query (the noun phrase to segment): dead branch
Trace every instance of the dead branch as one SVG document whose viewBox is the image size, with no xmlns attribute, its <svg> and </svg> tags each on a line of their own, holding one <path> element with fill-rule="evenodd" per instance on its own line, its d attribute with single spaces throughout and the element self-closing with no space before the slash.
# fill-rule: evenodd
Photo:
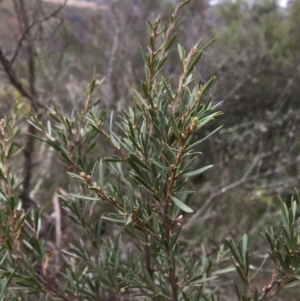
<svg viewBox="0 0 300 301">
<path fill-rule="evenodd" d="M 32 32 L 36 25 L 40 24 L 47 21 L 52 18 L 57 16 L 58 14 L 66 4 L 67 0 L 56 9 L 49 14 L 40 18 L 39 17 L 41 10 L 41 1 L 37 0 L 34 12 L 31 17 L 34 20 L 30 21 L 30 17 L 24 0 L 12 0 L 15 13 L 17 17 L 21 34 L 21 38 L 18 40 L 16 48 L 10 60 L 0 47 L 0 62 L 10 83 L 24 98 L 28 100 L 33 111 L 39 116 L 41 116 L 41 109 L 44 107 L 39 98 L 36 87 L 36 56 L 35 43 L 32 34 Z M 23 152 L 24 160 L 23 189 L 20 194 L 24 209 L 28 209 L 35 203 L 30 196 L 32 175 L 33 175 L 34 162 L 35 138 L 33 137 L 36 133 L 36 128 L 29 124 L 27 129 L 28 135 L 26 139 Z M 28 88 L 25 88 L 13 67 L 14 63 L 20 54 L 20 50 L 25 43 L 26 48 L 27 58 L 28 79 L 27 77 Z"/>
<path fill-rule="evenodd" d="M 222 187 L 217 190 L 216 192 L 212 193 L 201 207 L 201 208 L 194 213 L 188 220 L 182 228 L 184 230 L 188 230 L 194 223 L 197 219 L 207 208 L 212 202 L 215 199 L 219 196 L 235 188 L 245 184 L 249 182 L 253 182 L 265 177 L 267 177 L 274 174 L 286 169 L 287 168 L 291 166 L 300 161 L 300 156 L 298 156 L 294 161 L 288 164 L 281 166 L 278 167 L 272 170 L 271 169 L 265 172 L 256 174 L 252 176 L 246 176 L 250 174 L 248 169 L 245 174 L 241 179 L 237 181 Z M 255 168 L 254 167 L 253 164 L 250 165 L 251 169 Z"/>
<path fill-rule="evenodd" d="M 0 48 L 0 61 L 9 80 L 13 87 L 17 89 L 20 94 L 24 97 L 35 107 L 36 105 L 36 101 L 29 92 L 24 87 L 21 82 L 18 78 L 13 68 L 11 68 L 9 60 L 5 57 L 3 52 Z"/>
</svg>

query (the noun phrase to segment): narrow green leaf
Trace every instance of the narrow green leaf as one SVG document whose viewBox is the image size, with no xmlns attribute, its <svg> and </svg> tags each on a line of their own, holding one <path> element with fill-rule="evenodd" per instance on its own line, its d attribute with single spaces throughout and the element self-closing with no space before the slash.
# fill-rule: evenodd
<svg viewBox="0 0 300 301">
<path fill-rule="evenodd" d="M 213 165 L 210 165 L 206 166 L 197 170 L 190 172 L 184 174 L 185 177 L 189 177 L 197 175 L 202 173 L 212 167 L 213 167 Z"/>
<path fill-rule="evenodd" d="M 125 225 L 129 225 L 127 224 L 131 223 L 132 219 L 131 216 L 127 216 L 126 218 L 126 222 Z"/>
<path fill-rule="evenodd" d="M 160 59 L 158 66 L 157 64 L 157 69 L 155 73 L 156 75 L 157 73 L 162 67 L 166 61 L 167 59 L 167 55 L 165 55 L 165 56 L 161 61 Z"/>
<path fill-rule="evenodd" d="M 135 155 L 131 154 L 129 155 L 131 156 L 129 156 L 131 160 L 132 160 L 143 168 L 148 170 L 149 171 L 150 171 L 149 167 L 136 157 Z"/>
<path fill-rule="evenodd" d="M 149 107 L 144 98 L 140 95 L 138 91 L 135 90 L 135 92 L 138 98 L 141 102 L 145 108 L 149 109 Z M 147 96 L 148 95 L 148 91 L 145 89 L 144 88 L 144 92 Z"/>
<path fill-rule="evenodd" d="M 68 196 L 78 199 L 87 200 L 98 201 L 101 199 L 98 197 L 90 197 L 78 194 L 74 194 L 70 193 L 69 195 L 68 193 Z"/>
<path fill-rule="evenodd" d="M 201 49 L 203 51 L 204 50 L 212 44 L 217 38 L 215 38 L 213 39 Z"/>
<path fill-rule="evenodd" d="M 172 250 L 177 241 L 179 236 L 181 232 L 182 227 L 178 227 L 178 228 L 174 234 L 173 232 L 173 235 L 171 239 L 170 245 L 170 249 Z"/>
<path fill-rule="evenodd" d="M 177 138 L 178 139 L 180 140 L 180 135 L 178 127 L 175 119 L 172 113 L 170 113 L 170 120 L 172 125 L 173 131 L 175 135 Z"/>
<path fill-rule="evenodd" d="M 96 161 L 93 167 L 91 173 L 90 171 L 90 176 L 93 177 L 95 169 L 98 163 L 98 161 Z"/>
<path fill-rule="evenodd" d="M 171 48 L 173 44 L 176 39 L 177 35 L 177 33 L 175 33 L 167 42 L 165 46 L 164 52 L 165 50 L 165 52 L 167 51 Z"/>
<path fill-rule="evenodd" d="M 217 278 L 217 276 L 212 276 L 210 277 L 201 279 L 203 280 L 194 281 L 189 284 L 192 286 L 202 286 L 203 284 L 203 283 L 213 280 Z"/>
<path fill-rule="evenodd" d="M 181 8 L 186 5 L 190 2 L 191 2 L 191 0 L 187 0 L 185 1 L 180 4 L 180 8 Z"/>
<path fill-rule="evenodd" d="M 185 80 L 183 86 L 186 87 L 187 86 L 194 80 L 193 75 L 194 74 L 189 74 L 187 78 Z M 191 105 L 190 103 L 189 106 Z"/>
<path fill-rule="evenodd" d="M 109 221 L 117 223 L 121 223 L 124 224 L 127 222 L 123 219 L 124 220 L 111 218 L 104 216 L 102 216 L 103 219 Z"/>
<path fill-rule="evenodd" d="M 68 176 L 70 176 L 75 179 L 83 183 L 86 183 L 86 180 L 85 179 L 81 177 L 76 174 L 69 172 L 66 173 L 70 175 Z"/>
<path fill-rule="evenodd" d="M 257 298 L 259 298 L 257 289 L 256 288 L 253 296 L 253 301 L 258 301 L 259 299 Z"/>
<path fill-rule="evenodd" d="M 151 278 L 146 268 L 145 267 L 144 263 L 143 262 L 140 264 L 143 274 L 144 277 L 142 277 L 143 279 L 154 292 L 156 288 L 155 284 Z"/>
<path fill-rule="evenodd" d="M 149 183 L 148 185 L 146 181 L 145 183 L 145 180 L 137 175 L 133 175 L 133 176 L 137 182 L 138 182 L 143 186 L 149 190 L 151 193 L 153 189 L 149 186 Z"/>
<path fill-rule="evenodd" d="M 185 58 L 185 51 L 183 47 L 179 44 L 178 45 L 178 50 L 179 56 L 181 61 L 183 62 Z"/>
<path fill-rule="evenodd" d="M 136 174 L 142 178 L 144 177 L 144 175 L 141 170 L 141 169 L 132 158 L 129 157 L 127 160 L 127 161 L 132 169 L 134 170 Z"/>
<path fill-rule="evenodd" d="M 239 301 L 241 301 L 241 297 L 239 289 L 236 283 L 235 284 L 236 295 L 237 295 Z"/>
<path fill-rule="evenodd" d="M 6 158 L 10 158 L 14 147 L 14 142 L 12 142 L 9 146 L 9 148 L 6 155 L 8 157 Z"/>
<path fill-rule="evenodd" d="M 19 266 L 19 264 L 17 264 L 17 265 L 13 271 L 8 278 L 1 279 L 1 285 L 0 283 L 1 292 L 1 296 L 0 294 L 1 300 L 1 301 L 4 300 L 3 298 L 6 291 L 8 287 L 8 286 L 13 278 Z"/>
<path fill-rule="evenodd" d="M 152 159 L 149 161 L 161 169 L 168 172 L 172 170 L 168 167 L 162 165 L 156 160 Z"/>
<path fill-rule="evenodd" d="M 244 233 L 242 240 L 242 249 L 243 261 L 245 264 L 246 260 L 245 256 L 247 249 L 248 251 L 248 236 L 245 234 Z"/>
<path fill-rule="evenodd" d="M 107 162 L 122 162 L 127 160 L 123 158 L 115 157 L 117 158 L 105 158 L 103 159 Z"/>
<path fill-rule="evenodd" d="M 99 164 L 99 183 L 100 187 L 103 187 L 104 185 L 103 168 L 103 166 L 102 159 L 101 157 Z"/>
<path fill-rule="evenodd" d="M 287 266 L 285 261 L 282 255 L 279 251 L 276 251 L 277 258 L 279 261 L 283 269 L 287 272 L 288 268 L 288 266 Z"/>
<path fill-rule="evenodd" d="M 188 146 L 187 150 L 191 150 L 193 148 L 197 145 L 203 142 L 204 141 L 219 130 L 220 129 L 223 127 L 221 126 L 219 127 L 212 132 L 210 133 L 202 139 Z"/>
<path fill-rule="evenodd" d="M 166 91 L 167 92 L 170 99 L 174 98 L 173 97 L 171 89 L 169 86 L 169 85 L 164 78 L 162 78 L 162 82 Z"/>
<path fill-rule="evenodd" d="M 151 24 L 150 20 L 147 20 L 149 26 L 152 30 L 153 32 L 154 29 L 152 23 Z"/>
<path fill-rule="evenodd" d="M 195 282 L 193 281 L 198 281 L 200 279 L 204 278 L 204 274 L 199 274 L 201 275 L 198 275 L 194 277 L 189 280 L 188 279 L 189 283 Z"/>
<path fill-rule="evenodd" d="M 272 238 L 268 232 L 266 232 L 265 235 L 263 235 L 264 238 L 268 244 L 271 250 L 274 251 L 275 247 L 275 243 L 273 238 Z"/>
<path fill-rule="evenodd" d="M 216 76 L 213 76 L 204 86 L 202 90 L 202 97 L 205 96 L 205 95 L 209 90 L 213 84 L 216 79 Z"/>
<path fill-rule="evenodd" d="M 39 131 L 42 131 L 42 127 L 41 127 L 40 123 L 37 124 L 31 121 L 29 120 L 31 119 L 27 119 L 27 122 L 33 126 Z"/>
<path fill-rule="evenodd" d="M 109 128 L 110 134 L 110 136 L 112 132 L 113 118 L 113 111 L 111 111 L 110 120 L 110 124 Z"/>
<path fill-rule="evenodd" d="M 175 197 L 173 196 L 171 196 L 171 198 L 176 205 L 177 206 L 182 210 L 185 212 L 190 213 L 194 212 L 193 211 L 192 209 L 183 203 Z"/>
<path fill-rule="evenodd" d="M 202 51 L 199 51 L 196 55 L 194 59 L 190 64 L 187 70 L 186 75 L 189 75 L 193 70 L 195 66 L 196 68 L 197 63 L 198 63 L 202 56 Z"/>
<path fill-rule="evenodd" d="M 237 271 L 241 279 L 244 283 L 245 284 L 247 285 L 247 279 L 246 279 L 244 274 L 240 266 L 238 265 L 234 266 L 236 267 L 236 271 Z"/>
<path fill-rule="evenodd" d="M 235 243 L 231 237 L 227 240 L 226 239 L 226 244 L 227 244 L 233 256 L 236 260 L 241 267 L 243 265 L 242 261 L 240 257 L 240 255 Z"/>
</svg>

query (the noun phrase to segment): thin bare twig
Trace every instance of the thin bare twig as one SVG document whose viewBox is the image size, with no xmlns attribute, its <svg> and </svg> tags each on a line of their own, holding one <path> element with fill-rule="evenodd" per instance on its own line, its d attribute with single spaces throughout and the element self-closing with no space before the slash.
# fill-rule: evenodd
<svg viewBox="0 0 300 301">
<path fill-rule="evenodd" d="M 34 19 L 34 20 L 31 24 L 27 26 L 22 34 L 22 35 L 17 44 L 16 50 L 15 50 L 13 55 L 9 62 L 11 67 L 18 56 L 18 55 L 23 43 L 34 26 L 38 24 L 38 23 L 42 23 L 45 22 L 54 17 L 64 8 L 67 2 L 67 0 L 65 0 L 63 4 L 61 4 L 58 8 L 42 19 L 38 20 L 39 19 Z"/>
<path fill-rule="evenodd" d="M 36 57 L 35 44 L 32 35 L 32 31 L 36 25 L 45 22 L 54 17 L 60 12 L 67 2 L 67 0 L 56 9 L 46 16 L 39 18 L 38 16 L 41 10 L 41 1 L 37 0 L 35 9 L 31 17 L 34 21 L 30 22 L 30 17 L 24 0 L 13 0 L 14 9 L 18 20 L 21 35 L 11 59 L 6 56 L 0 47 L 0 62 L 10 83 L 22 96 L 28 100 L 33 111 L 39 116 L 43 107 L 39 99 L 36 87 Z M 23 152 L 24 158 L 23 191 L 19 194 L 25 210 L 29 208 L 35 203 L 30 196 L 30 189 L 34 165 L 35 165 L 34 160 L 35 138 L 33 137 L 36 133 L 36 128 L 29 124 L 27 132 L 30 134 L 26 139 Z M 21 49 L 26 41 L 28 77 L 28 89 L 25 88 L 13 67 L 13 64 L 18 57 Z"/>
<path fill-rule="evenodd" d="M 29 92 L 24 87 L 21 82 L 16 75 L 15 71 L 11 68 L 9 61 L 5 56 L 1 48 L 0 50 L 0 61 L 9 80 L 13 87 L 17 89 L 20 94 L 24 97 L 34 106 L 36 106 L 36 101 Z"/>
<path fill-rule="evenodd" d="M 216 192 L 212 193 L 201 207 L 201 208 L 194 213 L 188 220 L 182 228 L 184 230 L 186 230 L 190 228 L 198 217 L 204 212 L 214 199 L 223 194 L 231 190 L 248 182 L 256 181 L 257 180 L 262 178 L 267 177 L 283 170 L 291 166 L 300 161 L 300 156 L 298 156 L 294 161 L 287 164 L 283 166 L 279 166 L 279 167 L 272 170 L 269 170 L 265 172 L 248 177 L 243 176 L 241 179 L 237 181 L 222 187 L 217 190 Z M 245 172 L 248 173 L 248 170 Z"/>
<path fill-rule="evenodd" d="M 263 288 L 263 292 L 258 299 L 258 301 L 260 301 L 264 300 L 273 296 L 277 293 L 277 291 L 272 294 L 272 296 L 267 296 L 274 286 L 278 284 L 278 280 L 274 279 L 270 282 L 271 283 Z"/>
</svg>

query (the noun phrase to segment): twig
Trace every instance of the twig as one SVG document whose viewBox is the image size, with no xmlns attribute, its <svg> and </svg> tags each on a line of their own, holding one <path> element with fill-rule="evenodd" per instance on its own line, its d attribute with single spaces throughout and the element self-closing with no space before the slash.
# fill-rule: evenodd
<svg viewBox="0 0 300 301">
<path fill-rule="evenodd" d="M 260 296 L 258 300 L 259 301 L 265 300 L 266 299 L 270 297 L 267 297 L 268 294 L 277 283 L 278 285 L 278 280 L 274 279 L 273 279 L 270 284 L 266 286 L 263 288 L 263 292 Z M 275 293 L 271 295 L 273 296 L 277 293 L 275 291 Z"/>
<path fill-rule="evenodd" d="M 68 0 L 65 0 L 63 4 L 61 4 L 58 8 L 48 15 L 42 19 L 41 20 L 35 19 L 31 24 L 27 26 L 18 42 L 16 49 L 12 57 L 9 62 L 11 67 L 18 56 L 20 50 L 24 41 L 31 30 L 36 24 L 45 22 L 54 17 L 61 11 L 66 4 Z"/>
<path fill-rule="evenodd" d="M 3 51 L 0 48 L 0 61 L 9 80 L 12 85 L 13 86 L 17 89 L 20 94 L 28 100 L 32 105 L 36 107 L 37 105 L 36 101 L 24 87 L 21 83 L 21 82 L 16 75 L 14 71 L 11 67 L 9 61 L 4 55 Z"/>
<path fill-rule="evenodd" d="M 41 19 L 38 18 L 41 3 L 39 1 L 33 15 L 33 21 L 30 23 L 28 14 L 24 0 L 13 1 L 15 13 L 17 17 L 20 29 L 22 35 L 18 42 L 15 50 L 10 61 L 5 55 L 2 49 L 0 47 L 0 62 L 10 83 L 22 96 L 28 100 L 33 111 L 39 116 L 43 107 L 39 100 L 36 89 L 36 71 L 35 64 L 36 62 L 35 47 L 34 41 L 32 37 L 32 29 L 39 23 L 44 22 L 57 15 L 66 4 L 67 0 L 51 13 Z M 19 194 L 25 210 L 29 208 L 35 203 L 30 196 L 30 189 L 34 165 L 34 146 L 35 140 L 34 136 L 36 132 L 35 126 L 29 125 L 27 131 L 29 134 L 26 140 L 23 152 L 24 158 L 23 191 Z M 13 65 L 19 54 L 21 48 L 26 40 L 28 75 L 28 90 L 25 88 L 16 74 Z"/>
<path fill-rule="evenodd" d="M 188 220 L 186 223 L 182 228 L 183 230 L 187 230 L 188 229 L 192 226 L 194 222 L 204 211 L 211 203 L 215 198 L 231 190 L 248 182 L 255 181 L 262 178 L 269 176 L 283 170 L 296 163 L 300 161 L 300 156 L 298 156 L 294 161 L 286 165 L 282 166 L 279 167 L 272 170 L 269 170 L 263 173 L 262 173 L 248 177 L 243 176 L 241 179 L 228 185 L 221 188 L 217 191 L 211 194 L 204 204 L 202 205 L 200 209 L 195 212 Z"/>
</svg>

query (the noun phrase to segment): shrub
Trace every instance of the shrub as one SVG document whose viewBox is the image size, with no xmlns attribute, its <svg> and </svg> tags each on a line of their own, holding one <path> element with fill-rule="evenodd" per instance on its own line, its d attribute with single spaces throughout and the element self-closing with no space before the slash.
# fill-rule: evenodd
<svg viewBox="0 0 300 301">
<path fill-rule="evenodd" d="M 150 34 L 150 46 L 144 55 L 145 65 L 145 79 L 142 83 L 142 92 L 136 91 L 136 101 L 133 108 L 124 109 L 122 115 L 115 119 L 112 111 L 106 127 L 107 110 L 98 108 L 98 102 L 93 99 L 94 92 L 103 82 L 95 77 L 87 89 L 85 105 L 78 111 L 74 110 L 69 118 L 54 106 L 46 110 L 51 119 L 45 121 L 34 115 L 27 121 L 41 133 L 36 138 L 46 143 L 58 152 L 60 160 L 73 181 L 68 188 L 72 193 L 59 195 L 63 207 L 63 211 L 55 195 L 56 208 L 53 225 L 54 237 L 44 235 L 51 232 L 51 226 L 46 230 L 42 214 L 36 210 L 23 210 L 19 195 L 21 184 L 14 160 L 20 150 L 14 143 L 18 130 L 14 117 L 2 119 L 0 124 L 1 136 L 1 212 L 0 217 L 1 269 L 1 281 L 0 290 L 1 300 L 127 300 L 219 300 L 217 276 L 233 270 L 225 265 L 224 258 L 230 257 L 240 279 L 235 286 L 238 300 L 263 300 L 278 293 L 283 287 L 298 280 L 300 275 L 299 238 L 295 227 L 296 205 L 294 201 L 290 210 L 281 202 L 282 210 L 279 237 L 271 230 L 266 230 L 264 237 L 269 249 L 269 255 L 274 264 L 274 271 L 270 283 L 265 286 L 260 296 L 252 284 L 254 276 L 250 272 L 248 236 L 244 235 L 241 244 L 236 244 L 230 237 L 227 242 L 228 251 L 222 246 L 211 256 L 207 256 L 204 248 L 201 260 L 187 253 L 180 242 L 181 226 L 184 214 L 188 216 L 194 211 L 187 204 L 187 198 L 192 192 L 187 190 L 186 185 L 190 178 L 206 171 L 213 165 L 193 169 L 193 162 L 201 153 L 197 150 L 199 145 L 214 132 L 200 140 L 196 134 L 207 124 L 220 115 L 208 94 L 215 77 L 204 83 L 197 77 L 195 68 L 207 46 L 201 47 L 201 40 L 187 52 L 178 43 L 178 50 L 182 71 L 176 89 L 170 84 L 171 76 L 164 76 L 164 66 L 176 38 L 174 31 L 180 24 L 176 18 L 179 9 L 187 3 L 182 1 L 170 15 L 169 24 L 164 25 L 160 18 L 149 24 Z M 63 226 L 65 211 L 76 226 L 70 226 L 73 237 L 71 242 L 66 238 Z M 112 149 L 103 157 L 98 154 L 102 151 L 95 148 L 99 140 L 107 143 Z M 100 214 L 108 203 L 112 212 Z"/>
</svg>

